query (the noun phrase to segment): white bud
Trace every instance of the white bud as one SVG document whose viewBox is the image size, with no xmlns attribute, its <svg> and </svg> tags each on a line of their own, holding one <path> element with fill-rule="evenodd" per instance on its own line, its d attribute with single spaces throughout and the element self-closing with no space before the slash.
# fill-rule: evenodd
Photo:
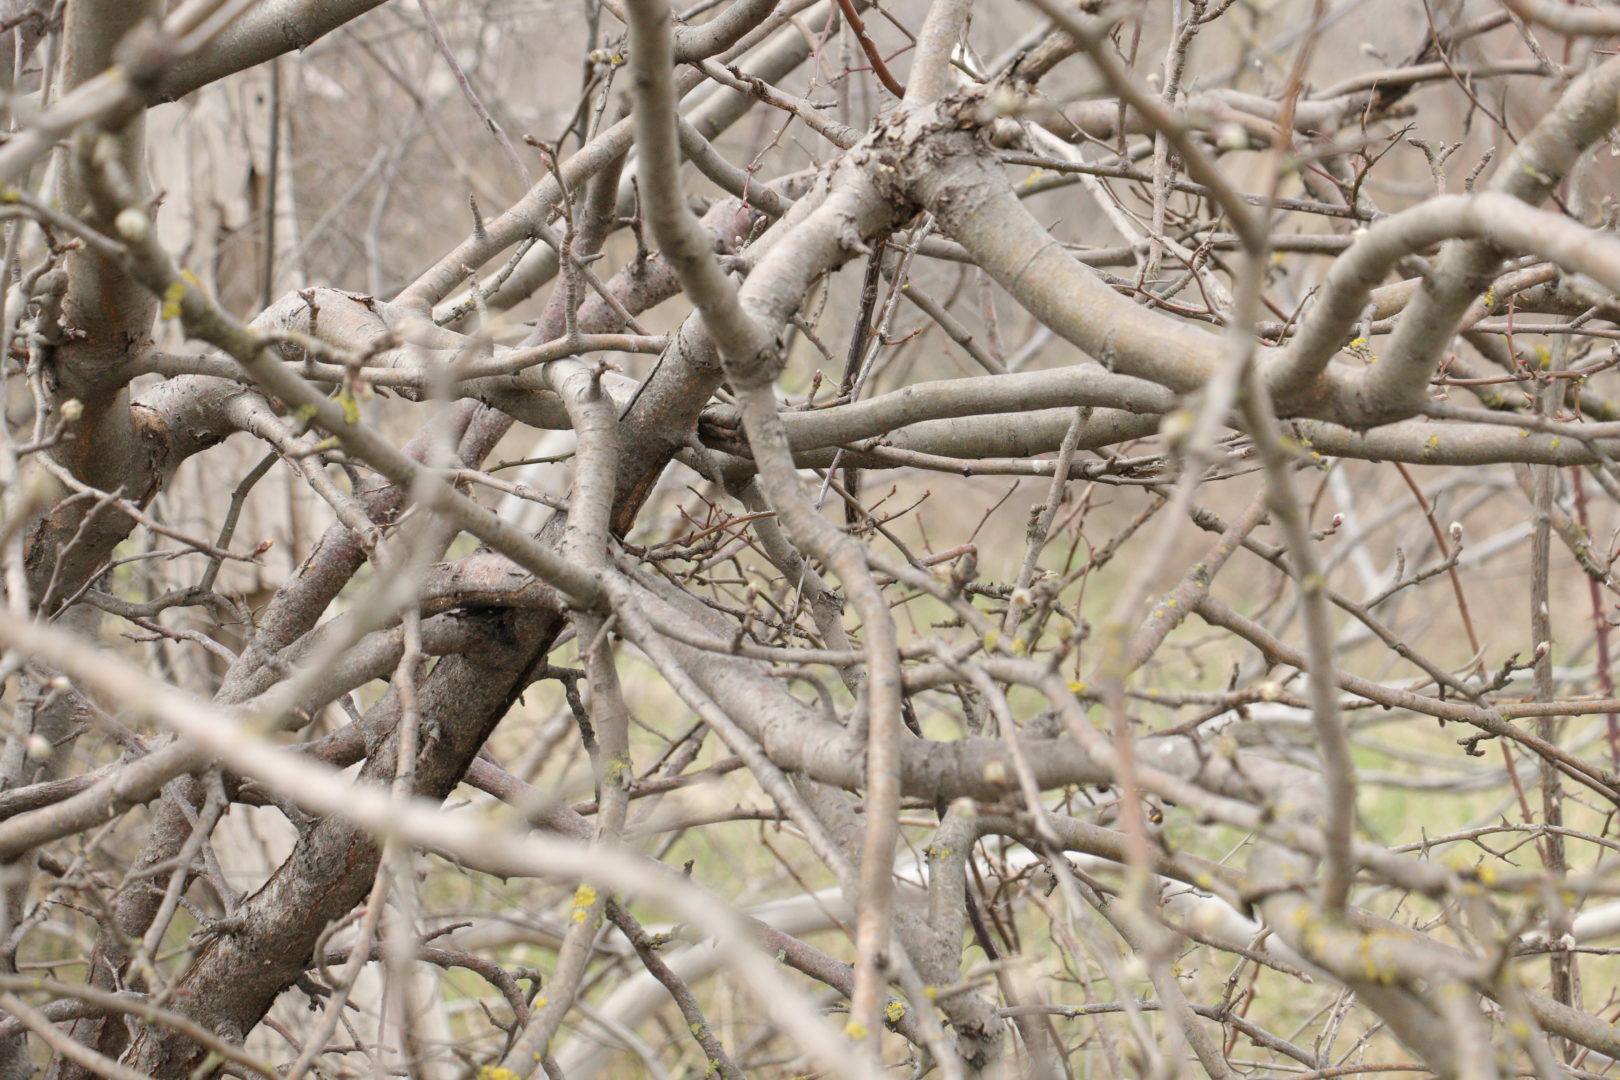
<svg viewBox="0 0 1620 1080">
<path fill-rule="evenodd" d="M 67 421 L 77 421 L 83 414 L 83 404 L 76 398 L 70 398 L 63 402 L 60 407 L 61 414 Z"/>
<path fill-rule="evenodd" d="M 1257 691 L 1260 698 L 1265 701 L 1272 702 L 1279 701 L 1285 691 L 1283 685 L 1276 681 L 1267 681 L 1258 686 Z"/>
<path fill-rule="evenodd" d="M 1249 137 L 1247 131 L 1238 123 L 1227 123 L 1220 126 L 1216 131 L 1218 145 L 1224 150 L 1235 151 L 1246 149 L 1249 144 Z"/>
<path fill-rule="evenodd" d="M 999 116 L 1014 116 L 1023 108 L 1025 100 L 1023 96 L 1010 87 L 1004 85 L 991 92 L 988 103 L 995 114 Z"/>
<path fill-rule="evenodd" d="M 1461 523 L 1457 521 L 1453 521 L 1449 527 L 1449 533 L 1454 543 L 1461 544 L 1463 536 L 1463 527 Z"/>
<path fill-rule="evenodd" d="M 1546 656 L 1550 651 L 1550 642 L 1546 641 L 1541 641 L 1536 646 L 1534 652 L 1534 659 L 1539 660 Z"/>
<path fill-rule="evenodd" d="M 34 760 L 42 760 L 47 759 L 52 755 L 53 749 L 50 740 L 36 732 L 27 739 L 27 756 Z"/>
<path fill-rule="evenodd" d="M 48 684 L 49 688 L 57 692 L 66 692 L 71 690 L 71 682 L 66 676 L 58 675 L 52 678 Z"/>
<path fill-rule="evenodd" d="M 1331 520 L 1331 528 L 1338 529 L 1344 522 L 1344 513 L 1335 513 Z"/>
<path fill-rule="evenodd" d="M 1190 409 L 1178 408 L 1165 415 L 1160 425 L 1160 434 L 1168 440 L 1174 442 L 1180 441 L 1190 434 L 1196 424 L 1196 418 Z"/>
<path fill-rule="evenodd" d="M 115 227 L 118 233 L 129 241 L 138 243 L 147 239 L 151 230 L 151 222 L 147 215 L 141 210 L 131 207 L 120 211 L 115 219 Z"/>
<path fill-rule="evenodd" d="M 1143 980 L 1148 977 L 1148 969 L 1146 964 L 1140 956 L 1133 953 L 1125 958 L 1121 965 L 1121 974 L 1125 981 L 1132 982 Z"/>
</svg>

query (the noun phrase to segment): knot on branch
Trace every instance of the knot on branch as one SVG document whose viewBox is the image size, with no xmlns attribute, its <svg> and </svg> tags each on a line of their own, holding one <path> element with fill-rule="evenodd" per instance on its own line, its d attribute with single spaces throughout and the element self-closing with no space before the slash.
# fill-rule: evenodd
<svg viewBox="0 0 1620 1080">
<path fill-rule="evenodd" d="M 139 25 L 129 32 L 115 49 L 114 58 L 132 85 L 143 92 L 155 92 L 164 77 L 181 59 L 177 41 L 156 22 L 147 22 Z"/>
</svg>

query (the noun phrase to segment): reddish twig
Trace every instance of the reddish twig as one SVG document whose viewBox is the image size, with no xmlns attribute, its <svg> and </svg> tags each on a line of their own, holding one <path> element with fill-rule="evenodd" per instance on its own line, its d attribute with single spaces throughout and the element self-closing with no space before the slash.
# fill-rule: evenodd
<svg viewBox="0 0 1620 1080">
<path fill-rule="evenodd" d="M 838 0 L 838 4 L 847 22 L 872 65 L 872 69 L 885 89 L 898 98 L 903 98 L 905 89 L 892 74 L 875 42 L 868 35 L 864 23 L 855 9 L 853 0 Z"/>
</svg>

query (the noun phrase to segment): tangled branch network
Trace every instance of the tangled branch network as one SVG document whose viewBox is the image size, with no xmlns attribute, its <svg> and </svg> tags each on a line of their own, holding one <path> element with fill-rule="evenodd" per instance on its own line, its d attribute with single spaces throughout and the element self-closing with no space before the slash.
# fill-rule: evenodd
<svg viewBox="0 0 1620 1080">
<path fill-rule="evenodd" d="M 1620 1076 L 1620 701 L 1613 675 L 1620 547 L 1619 6 L 1535 0 L 702 0 L 1 0 L 0 726 L 0 1080 L 287 1080 L 653 1077 L 1321 1078 L 1400 1073 L 1470 1080 Z"/>
</svg>

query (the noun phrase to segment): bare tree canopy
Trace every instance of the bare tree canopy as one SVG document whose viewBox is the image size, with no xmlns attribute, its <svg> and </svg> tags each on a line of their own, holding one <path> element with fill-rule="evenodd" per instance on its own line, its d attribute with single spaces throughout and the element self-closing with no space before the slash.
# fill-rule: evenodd
<svg viewBox="0 0 1620 1080">
<path fill-rule="evenodd" d="M 1470 1080 L 1620 1076 L 1620 713 L 1611 642 L 1620 606 L 1620 142 L 1620 4 L 1501 0 L 607 0 L 1 0 L 0 317 L 0 1080 L 789 1078 L 1322 1078 L 1398 1073 Z"/>
</svg>

